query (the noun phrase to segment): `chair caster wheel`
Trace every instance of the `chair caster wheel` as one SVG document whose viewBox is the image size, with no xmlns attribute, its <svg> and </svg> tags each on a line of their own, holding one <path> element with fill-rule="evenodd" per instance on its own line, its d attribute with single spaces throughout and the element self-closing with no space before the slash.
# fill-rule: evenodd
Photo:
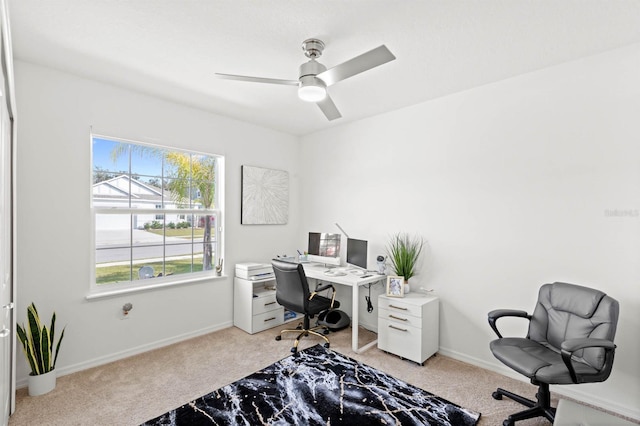
<svg viewBox="0 0 640 426">
<path fill-rule="evenodd" d="M 275 337 L 275 339 L 276 341 L 280 341 L 282 338 L 283 337 L 279 335 Z"/>
<path fill-rule="evenodd" d="M 329 343 L 325 343 L 324 346 L 325 348 L 329 348 L 330 346 L 330 344 Z"/>
<path fill-rule="evenodd" d="M 298 353 L 297 352 L 297 348 L 293 347 L 292 347 L 290 351 L 294 354 Z"/>
<path fill-rule="evenodd" d="M 505 421 L 504 419 L 503 426 L 514 426 L 515 424 L 516 423 L 508 419 L 506 419 Z"/>
<path fill-rule="evenodd" d="M 496 391 L 492 393 L 492 397 L 497 400 L 502 400 L 502 394 L 501 394 Z"/>
<path fill-rule="evenodd" d="M 325 335 L 326 335 L 330 334 L 330 330 L 326 329 L 323 331 L 324 336 Z"/>
</svg>

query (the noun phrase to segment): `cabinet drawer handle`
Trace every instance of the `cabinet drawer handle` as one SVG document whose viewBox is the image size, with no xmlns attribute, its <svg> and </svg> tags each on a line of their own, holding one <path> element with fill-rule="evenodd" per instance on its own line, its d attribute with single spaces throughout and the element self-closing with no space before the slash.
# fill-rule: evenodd
<svg viewBox="0 0 640 426">
<path fill-rule="evenodd" d="M 408 319 L 395 316 L 390 314 L 389 317 L 390 318 L 398 320 L 405 321 L 405 322 L 409 320 Z"/>
<path fill-rule="evenodd" d="M 272 318 L 265 319 L 264 322 L 268 322 L 269 321 L 274 320 L 277 318 L 275 317 L 270 317 Z"/>
<path fill-rule="evenodd" d="M 3 338 L 9 336 L 11 331 L 10 330 L 10 329 L 5 328 L 0 331 L 0 338 Z"/>
<path fill-rule="evenodd" d="M 390 308 L 392 308 L 406 311 L 407 309 L 408 311 L 408 308 L 395 306 L 396 305 L 389 305 Z"/>
<path fill-rule="evenodd" d="M 392 325 L 389 325 L 389 328 L 391 328 L 401 331 L 405 332 L 409 331 L 407 329 L 403 329 Z"/>
<path fill-rule="evenodd" d="M 264 306 L 268 306 L 276 303 L 274 300 L 273 302 L 265 303 Z"/>
</svg>

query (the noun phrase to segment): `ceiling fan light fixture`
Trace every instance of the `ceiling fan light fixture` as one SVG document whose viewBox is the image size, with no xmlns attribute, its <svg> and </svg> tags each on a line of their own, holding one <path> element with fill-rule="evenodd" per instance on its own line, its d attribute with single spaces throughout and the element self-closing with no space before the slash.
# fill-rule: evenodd
<svg viewBox="0 0 640 426">
<path fill-rule="evenodd" d="M 298 95 L 301 100 L 308 102 L 318 102 L 323 100 L 326 96 L 326 87 L 321 80 L 317 79 L 312 76 L 305 76 L 300 79 L 300 84 L 298 90 Z"/>
<path fill-rule="evenodd" d="M 301 100 L 308 102 L 318 102 L 322 100 L 326 97 L 326 89 L 322 87 L 309 85 L 307 86 L 300 86 L 298 90 L 298 95 Z"/>
</svg>

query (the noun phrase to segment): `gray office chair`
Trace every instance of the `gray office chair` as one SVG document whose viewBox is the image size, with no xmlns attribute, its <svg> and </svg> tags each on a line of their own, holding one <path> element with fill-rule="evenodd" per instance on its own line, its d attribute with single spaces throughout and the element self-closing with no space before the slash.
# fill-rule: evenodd
<svg viewBox="0 0 640 426">
<path fill-rule="evenodd" d="M 532 384 L 538 386 L 537 401 L 533 401 L 500 388 L 491 395 L 499 401 L 504 396 L 527 406 L 527 410 L 511 415 L 503 422 L 503 426 L 512 426 L 519 420 L 543 416 L 553 423 L 556 409 L 550 405 L 549 384 L 578 384 L 604 381 L 610 376 L 616 347 L 613 342 L 615 336 L 620 307 L 617 301 L 598 290 L 571 284 L 557 282 L 540 287 L 537 303 L 532 315 L 520 310 L 510 310 L 502 309 L 489 312 L 488 316 L 489 324 L 499 338 L 490 342 L 490 348 L 494 356 L 507 366 L 529 378 Z M 503 337 L 498 330 L 496 324 L 497 319 L 510 316 L 529 319 L 527 338 Z"/>
<path fill-rule="evenodd" d="M 276 280 L 276 299 L 279 304 L 292 311 L 304 315 L 303 323 L 295 329 L 282 330 L 275 340 L 281 340 L 283 334 L 294 332 L 298 335 L 290 352 L 296 354 L 298 345 L 301 338 L 310 334 L 320 337 L 325 341 L 324 347 L 329 348 L 330 344 L 329 339 L 324 335 L 329 332 L 328 328 L 321 326 L 310 327 L 310 321 L 314 316 L 331 309 L 339 307 L 339 302 L 335 300 L 335 288 L 329 284 L 318 287 L 310 293 L 308 282 L 302 265 L 273 259 L 272 264 Z M 329 289 L 333 290 L 331 299 L 319 295 L 318 293 Z M 317 332 L 320 329 L 325 329 L 324 334 Z"/>
</svg>

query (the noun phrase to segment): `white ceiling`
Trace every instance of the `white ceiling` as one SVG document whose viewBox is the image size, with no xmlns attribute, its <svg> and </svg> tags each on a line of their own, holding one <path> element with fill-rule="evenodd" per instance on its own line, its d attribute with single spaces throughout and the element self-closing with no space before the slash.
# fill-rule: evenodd
<svg viewBox="0 0 640 426">
<path fill-rule="evenodd" d="M 41 64 L 296 135 L 303 135 L 600 52 L 640 42 L 640 0 L 209 0 L 9 0 L 14 56 L 20 60 Z M 384 43 L 398 59 L 332 86 L 329 91 L 343 118 L 329 122 L 315 105 L 298 100 L 295 87 L 222 80 L 214 77 L 215 72 L 297 80 L 298 66 L 307 60 L 300 47 L 303 40 L 314 36 L 327 44 L 320 61 L 329 68 Z"/>
</svg>

